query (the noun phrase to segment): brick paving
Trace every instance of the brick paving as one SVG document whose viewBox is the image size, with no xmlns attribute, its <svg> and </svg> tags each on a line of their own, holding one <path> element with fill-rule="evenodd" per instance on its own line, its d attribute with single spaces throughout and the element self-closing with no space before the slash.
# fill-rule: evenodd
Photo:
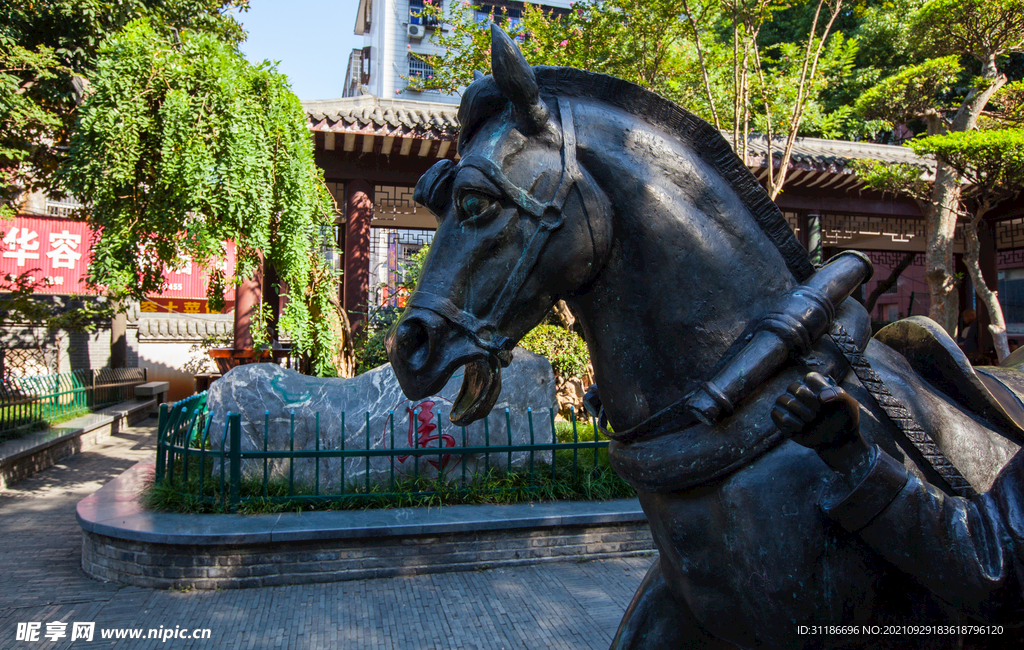
<svg viewBox="0 0 1024 650">
<path fill-rule="evenodd" d="M 81 571 L 81 533 L 75 518 L 75 504 L 135 463 L 153 457 L 155 424 L 124 430 L 92 450 L 69 458 L 56 466 L 0 492 L 0 650 L 67 648 L 206 648 L 229 649 L 286 648 L 424 649 L 449 648 L 470 650 L 607 648 L 624 610 L 653 558 L 641 557 L 585 562 L 563 562 L 523 567 L 314 585 L 216 591 L 162 591 L 94 581 Z M 101 639 L 101 630 L 114 628 L 153 629 L 209 628 L 209 640 Z M 41 622 L 40 642 L 15 641 L 18 622 Z M 96 622 L 94 642 L 70 641 L 72 622 Z M 46 622 L 67 622 L 67 637 L 55 642 L 45 639 Z"/>
</svg>

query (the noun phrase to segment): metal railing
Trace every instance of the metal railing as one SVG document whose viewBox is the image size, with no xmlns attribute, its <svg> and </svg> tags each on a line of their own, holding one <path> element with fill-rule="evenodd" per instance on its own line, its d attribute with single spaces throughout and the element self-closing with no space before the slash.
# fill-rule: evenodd
<svg viewBox="0 0 1024 650">
<path fill-rule="evenodd" d="M 608 439 L 599 439 L 596 426 L 581 427 L 573 411 L 566 428 L 571 427 L 571 441 L 559 442 L 553 409 L 548 409 L 544 425 L 551 430 L 550 442 L 538 442 L 533 410 L 527 409 L 529 444 L 515 444 L 509 409 L 498 415 L 504 426 L 492 427 L 489 416 L 483 420 L 484 444 L 468 444 L 466 427 L 447 426 L 461 431 L 461 446 L 457 445 L 458 431 L 454 435 L 441 431 L 440 414 L 436 414 L 437 445 L 420 446 L 418 437 L 412 436 L 412 446 L 395 446 L 395 412 L 374 418 L 366 412 L 360 420 L 360 429 L 365 428 L 360 447 L 346 449 L 344 436 L 336 436 L 334 449 L 326 448 L 317 412 L 313 449 L 295 449 L 296 422 L 293 410 L 288 425 L 288 449 L 270 449 L 272 423 L 269 412 L 265 412 L 261 436 L 248 435 L 249 445 L 256 448 L 261 437 L 262 449 L 243 449 L 243 421 L 238 413 L 228 413 L 222 426 L 213 427 L 214 415 L 207 412 L 205 392 L 160 408 L 155 481 L 194 503 L 213 505 L 223 511 L 236 512 L 240 504 L 255 501 L 274 503 L 345 502 L 348 508 L 392 497 L 425 496 L 478 489 L 481 477 L 513 476 L 528 490 L 553 485 L 600 471 L 612 472 L 607 463 Z M 296 462 L 312 465 L 312 480 L 296 479 Z M 386 433 L 382 439 L 370 440 L 371 419 L 376 419 Z M 592 429 L 593 438 L 581 439 L 581 428 Z M 412 457 L 412 473 L 399 469 Z M 415 422 L 420 414 L 414 409 L 409 415 Z M 378 464 L 371 472 L 371 460 Z M 335 489 L 321 489 L 327 483 Z M 330 473 L 324 466 L 331 463 Z"/>
<path fill-rule="evenodd" d="M 134 386 L 146 383 L 146 370 L 139 368 L 116 369 L 105 368 L 98 370 L 79 370 L 70 372 L 26 377 L 6 377 L 0 380 L 0 440 L 16 437 L 30 431 L 44 428 L 50 423 L 57 422 L 107 406 L 132 399 Z"/>
</svg>

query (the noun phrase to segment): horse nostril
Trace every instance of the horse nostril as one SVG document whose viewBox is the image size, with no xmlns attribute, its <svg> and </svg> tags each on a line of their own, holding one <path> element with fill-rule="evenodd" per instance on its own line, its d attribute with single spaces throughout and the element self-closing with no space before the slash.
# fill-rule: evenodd
<svg viewBox="0 0 1024 650">
<path fill-rule="evenodd" d="M 430 337 L 426 328 L 421 322 L 414 320 L 401 323 L 396 331 L 396 351 L 408 364 L 410 368 L 415 369 L 422 367 L 428 361 L 430 349 Z"/>
</svg>

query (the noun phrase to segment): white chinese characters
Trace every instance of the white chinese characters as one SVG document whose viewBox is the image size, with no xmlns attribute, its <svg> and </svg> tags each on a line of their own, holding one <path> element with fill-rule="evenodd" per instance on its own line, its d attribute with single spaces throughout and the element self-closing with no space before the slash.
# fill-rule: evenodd
<svg viewBox="0 0 1024 650">
<path fill-rule="evenodd" d="M 72 234 L 66 229 L 59 233 L 49 233 L 49 242 L 52 250 L 46 254 L 51 261 L 51 268 L 61 268 L 74 269 L 77 262 L 82 256 L 77 250 L 81 242 L 81 235 Z"/>
<path fill-rule="evenodd" d="M 73 622 L 71 641 L 81 639 L 92 642 L 95 629 L 95 622 Z"/>
<path fill-rule="evenodd" d="M 2 254 L 3 258 L 15 259 L 17 267 L 25 267 L 28 260 L 40 260 L 40 250 L 39 234 L 35 231 L 24 227 L 12 227 L 2 240 L 6 247 Z M 50 269 L 75 269 L 83 254 L 77 250 L 80 248 L 82 236 L 78 234 L 72 234 L 66 229 L 59 233 L 54 232 L 48 234 L 49 251 L 45 255 L 50 261 Z"/>
<path fill-rule="evenodd" d="M 38 251 L 40 244 L 37 233 L 26 228 L 13 227 L 3 239 L 3 243 L 7 245 L 7 249 L 3 253 L 3 258 L 12 258 L 17 259 L 17 267 L 24 267 L 27 259 L 39 259 L 39 255 Z"/>
</svg>

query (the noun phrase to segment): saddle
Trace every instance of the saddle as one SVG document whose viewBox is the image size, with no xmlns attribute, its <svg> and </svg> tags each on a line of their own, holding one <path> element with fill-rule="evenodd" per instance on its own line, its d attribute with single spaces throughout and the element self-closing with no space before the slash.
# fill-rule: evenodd
<svg viewBox="0 0 1024 650">
<path fill-rule="evenodd" d="M 1000 366 L 984 367 L 973 367 L 951 337 L 935 322 L 925 316 L 912 316 L 882 328 L 874 338 L 902 355 L 918 375 L 970 412 L 1000 428 L 1008 438 L 1020 445 L 1024 445 L 1024 347 L 1006 358 Z"/>
</svg>

